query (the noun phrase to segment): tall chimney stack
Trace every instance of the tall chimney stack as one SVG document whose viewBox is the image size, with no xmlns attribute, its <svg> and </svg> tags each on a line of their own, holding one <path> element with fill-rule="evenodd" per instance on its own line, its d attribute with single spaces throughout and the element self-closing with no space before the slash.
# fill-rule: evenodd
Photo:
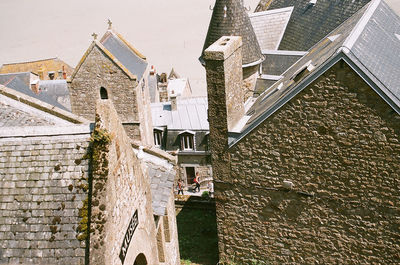
<svg viewBox="0 0 400 265">
<path fill-rule="evenodd" d="M 236 124 L 244 114 L 244 103 L 245 93 L 242 87 L 242 41 L 241 37 L 227 36 L 223 36 L 204 51 L 204 57 L 206 64 L 207 86 L 209 106 L 210 129 L 213 118 L 215 121 L 215 126 L 220 127 L 226 127 L 227 131 L 231 131 Z"/>
</svg>

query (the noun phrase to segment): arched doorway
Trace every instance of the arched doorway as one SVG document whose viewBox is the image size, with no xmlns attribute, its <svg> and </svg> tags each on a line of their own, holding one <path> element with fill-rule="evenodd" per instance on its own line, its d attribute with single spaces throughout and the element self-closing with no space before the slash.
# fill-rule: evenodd
<svg viewBox="0 0 400 265">
<path fill-rule="evenodd" d="M 136 258 L 134 262 L 134 265 L 146 265 L 148 264 L 145 256 L 143 253 L 140 253 Z"/>
<path fill-rule="evenodd" d="M 108 99 L 108 94 L 107 90 L 103 87 L 101 87 L 100 90 L 100 95 L 101 99 Z"/>
</svg>

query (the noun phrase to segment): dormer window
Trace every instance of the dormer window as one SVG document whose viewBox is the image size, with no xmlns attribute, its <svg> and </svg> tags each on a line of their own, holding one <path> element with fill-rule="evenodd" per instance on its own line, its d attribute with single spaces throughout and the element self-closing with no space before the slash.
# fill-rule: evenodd
<svg viewBox="0 0 400 265">
<path fill-rule="evenodd" d="M 195 133 L 191 131 L 187 130 L 185 130 L 185 131 L 179 134 L 180 138 L 181 148 L 182 151 L 193 150 L 194 150 L 194 137 Z"/>
<path fill-rule="evenodd" d="M 162 136 L 163 130 L 160 128 L 156 128 L 153 130 L 154 140 L 154 144 L 156 147 L 160 147 L 162 144 Z"/>
</svg>

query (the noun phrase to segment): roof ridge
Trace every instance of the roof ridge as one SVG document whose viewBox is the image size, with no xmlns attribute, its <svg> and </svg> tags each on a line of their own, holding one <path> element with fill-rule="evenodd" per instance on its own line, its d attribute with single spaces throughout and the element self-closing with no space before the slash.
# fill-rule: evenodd
<svg viewBox="0 0 400 265">
<path fill-rule="evenodd" d="M 364 13 L 361 18 L 351 32 L 344 42 L 342 46 L 346 48 L 351 49 L 352 48 L 354 44 L 360 36 L 369 20 L 370 20 L 372 16 L 381 2 L 381 0 L 372 0 L 369 4 L 368 8 L 367 9 Z"/>
<path fill-rule="evenodd" d="M 67 82 L 71 82 L 88 56 L 93 48 L 96 46 L 102 51 L 115 63 L 116 63 L 119 68 L 128 75 L 129 78 L 133 80 L 137 80 L 137 76 L 133 74 L 110 52 L 107 48 L 102 45 L 100 41 L 96 40 L 93 40 L 91 44 L 82 57 L 75 68 L 74 71 L 71 76 L 67 81 Z"/>
</svg>

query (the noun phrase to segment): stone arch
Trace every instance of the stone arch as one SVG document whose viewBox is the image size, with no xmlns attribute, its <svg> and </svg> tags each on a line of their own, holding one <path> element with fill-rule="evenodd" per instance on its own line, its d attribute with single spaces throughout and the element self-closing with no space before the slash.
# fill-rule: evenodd
<svg viewBox="0 0 400 265">
<path fill-rule="evenodd" d="M 136 258 L 133 265 L 146 265 L 148 264 L 145 256 L 143 253 L 140 253 Z"/>
<path fill-rule="evenodd" d="M 100 98 L 103 99 L 108 99 L 108 93 L 106 88 L 102 87 L 100 89 Z"/>
</svg>

